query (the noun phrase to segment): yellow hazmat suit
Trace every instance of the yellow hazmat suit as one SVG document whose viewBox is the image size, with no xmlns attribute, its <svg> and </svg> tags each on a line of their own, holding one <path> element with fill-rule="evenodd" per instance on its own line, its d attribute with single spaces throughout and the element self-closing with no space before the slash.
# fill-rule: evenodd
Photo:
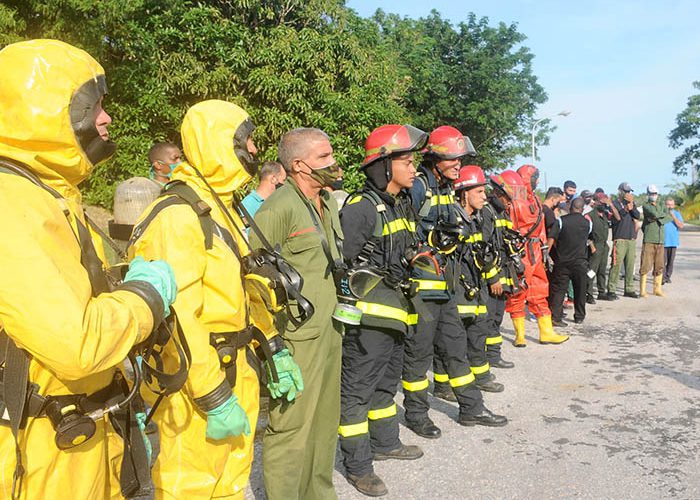
<svg viewBox="0 0 700 500">
<path fill-rule="evenodd" d="M 259 407 L 259 380 L 248 359 L 253 357 L 250 345 L 239 349 L 237 355 L 237 373 L 234 391 L 249 420 L 252 433 L 222 440 L 205 439 L 207 416 L 192 401 L 208 394 L 224 382 L 225 376 L 214 348 L 210 346 L 210 332 L 231 332 L 243 330 L 247 323 L 247 303 L 242 282 L 239 258 L 215 230 L 211 249 L 206 250 L 204 233 L 197 216 L 191 206 L 179 204 L 165 207 L 149 224 L 130 249 L 130 256 L 140 255 L 147 259 L 164 259 L 174 268 L 179 293 L 174 306 L 192 353 L 192 364 L 185 388 L 162 402 L 153 419 L 160 429 L 161 449 L 153 472 L 157 498 L 191 498 L 244 497 L 253 456 L 253 442 Z M 213 100 L 196 104 L 186 114 L 181 129 L 183 148 L 187 160 L 175 169 L 171 179 L 183 181 L 211 208 L 211 216 L 216 224 L 228 231 L 243 255 L 247 247 L 237 229 L 233 227 L 202 180 L 195 173 L 193 166 L 199 170 L 226 206 L 231 208 L 234 191 L 250 181 L 251 177 L 234 153 L 234 134 L 249 115 L 240 108 L 228 102 Z M 141 216 L 143 221 L 160 200 L 158 200 Z M 234 213 L 238 228 L 243 225 Z"/>
<path fill-rule="evenodd" d="M 23 165 L 66 199 L 59 201 L 43 189 L 18 176 L 0 173 L 0 326 L 15 343 L 30 354 L 29 381 L 38 385 L 40 395 L 91 394 L 109 385 L 116 369 L 133 345 L 145 339 L 153 328 L 153 316 L 146 302 L 130 291 L 121 290 L 92 297 L 89 277 L 81 262 L 81 252 L 76 235 L 76 219 L 84 222 L 78 185 L 92 171 L 93 163 L 76 137 L 71 119 L 72 101 L 85 84 L 104 82 L 104 70 L 89 54 L 64 43 L 48 39 L 12 44 L 0 52 L 0 156 Z M 21 497 L 31 499 L 69 496 L 82 499 L 102 499 L 110 494 L 110 476 L 107 469 L 108 456 L 118 461 L 120 449 L 113 449 L 107 439 L 107 421 L 97 421 L 97 432 L 92 438 L 69 450 L 60 451 L 54 443 L 55 433 L 48 418 L 29 418 L 25 429 L 18 434 L 25 472 Z M 4 426 L 0 430 L 0 498 L 10 498 L 15 461 L 15 445 L 10 429 Z"/>
</svg>

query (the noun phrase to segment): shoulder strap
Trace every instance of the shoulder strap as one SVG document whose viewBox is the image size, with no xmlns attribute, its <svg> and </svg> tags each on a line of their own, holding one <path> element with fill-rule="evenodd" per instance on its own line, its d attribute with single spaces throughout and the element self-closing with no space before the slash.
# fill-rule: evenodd
<svg viewBox="0 0 700 500">
<path fill-rule="evenodd" d="M 381 238 L 383 233 L 383 220 L 385 216 L 386 206 L 376 193 L 369 190 L 366 190 L 361 193 L 361 196 L 369 200 L 374 206 L 376 210 L 376 218 L 375 227 L 373 232 L 373 236 L 377 238 Z"/>
<path fill-rule="evenodd" d="M 425 190 L 425 194 L 423 203 L 420 208 L 418 212 L 419 219 L 425 218 L 429 214 L 432 204 L 432 198 L 433 194 L 427 179 L 425 175 L 420 173 L 415 177 L 423 186 Z"/>
<path fill-rule="evenodd" d="M 190 206 L 197 216 L 205 239 L 205 249 L 210 250 L 213 245 L 214 223 L 211 213 L 211 207 L 198 196 L 191 187 L 178 180 L 167 183 L 160 194 L 167 196 L 158 202 L 144 219 L 140 223 L 135 226 L 131 237 L 127 245 L 127 249 L 134 244 L 143 234 L 152 221 L 156 218 L 159 213 L 169 206 L 180 204 L 186 204 Z M 225 242 L 229 245 L 229 240 Z"/>
</svg>

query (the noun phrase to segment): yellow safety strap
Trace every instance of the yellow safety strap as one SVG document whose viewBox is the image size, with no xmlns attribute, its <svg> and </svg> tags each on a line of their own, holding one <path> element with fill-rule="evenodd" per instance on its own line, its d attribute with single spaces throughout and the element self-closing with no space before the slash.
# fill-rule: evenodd
<svg viewBox="0 0 700 500">
<path fill-rule="evenodd" d="M 353 197 L 348 201 L 347 200 L 347 205 L 350 205 L 358 202 L 362 199 L 362 195 L 357 195 Z"/>
<path fill-rule="evenodd" d="M 458 305 L 458 314 L 470 314 L 479 315 L 487 313 L 487 307 L 484 305 Z"/>
<path fill-rule="evenodd" d="M 416 382 L 410 382 L 402 380 L 403 389 L 412 392 L 416 392 L 420 391 L 425 390 L 429 387 L 429 383 L 427 378 Z M 472 377 L 473 379 L 473 374 Z"/>
<path fill-rule="evenodd" d="M 488 362 L 483 365 L 479 366 L 473 366 L 472 365 L 471 370 L 474 375 L 480 375 L 489 371 L 490 367 L 489 363 Z"/>
<path fill-rule="evenodd" d="M 485 341 L 486 345 L 495 345 L 500 344 L 504 341 L 501 335 L 500 335 L 496 337 L 487 337 Z"/>
<path fill-rule="evenodd" d="M 431 198 L 431 206 L 442 205 L 450 205 L 454 203 L 454 195 L 450 194 L 446 195 L 433 195 Z"/>
<path fill-rule="evenodd" d="M 403 310 L 381 304 L 358 301 L 356 305 L 364 314 L 396 320 L 404 323 L 407 325 L 413 325 L 417 324 L 418 318 L 418 314 L 410 314 Z"/>
<path fill-rule="evenodd" d="M 384 236 L 398 232 L 404 230 L 411 232 L 415 232 L 415 222 L 406 220 L 405 218 L 400 218 L 394 220 L 383 226 L 382 235 Z"/>
<path fill-rule="evenodd" d="M 357 424 L 344 425 L 340 425 L 338 429 L 338 433 L 343 437 L 350 437 L 369 433 L 368 422 L 369 421 L 365 421 Z"/>
<path fill-rule="evenodd" d="M 469 384 L 475 381 L 475 377 L 473 373 L 469 373 L 469 374 L 449 380 L 450 385 L 454 388 L 464 386 Z"/>
<path fill-rule="evenodd" d="M 514 286 L 514 283 L 513 279 L 508 277 L 502 276 L 501 278 L 500 276 L 499 282 L 502 284 L 513 286 Z"/>
<path fill-rule="evenodd" d="M 506 227 L 512 229 L 513 225 L 511 221 L 506 219 L 496 219 L 495 222 L 495 227 Z"/>
<path fill-rule="evenodd" d="M 437 382 L 441 383 L 445 383 L 449 381 L 449 377 L 447 374 L 439 373 L 434 373 L 434 381 Z"/>
<path fill-rule="evenodd" d="M 411 281 L 418 283 L 418 290 L 447 290 L 447 283 L 444 281 L 429 280 L 411 279 Z"/>
<path fill-rule="evenodd" d="M 459 237 L 462 242 L 467 243 L 472 243 L 480 241 L 483 241 L 483 233 L 473 233 L 466 237 L 462 236 Z"/>
<path fill-rule="evenodd" d="M 371 420 L 377 420 L 391 417 L 397 415 L 397 407 L 395 403 L 390 406 L 386 408 L 381 409 L 371 410 L 368 413 L 368 418 Z"/>
</svg>

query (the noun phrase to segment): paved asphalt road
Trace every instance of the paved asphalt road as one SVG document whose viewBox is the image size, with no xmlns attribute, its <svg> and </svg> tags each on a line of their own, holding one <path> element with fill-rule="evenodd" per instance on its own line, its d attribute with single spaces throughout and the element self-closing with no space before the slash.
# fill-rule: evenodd
<svg viewBox="0 0 700 500">
<path fill-rule="evenodd" d="M 414 462 L 387 461 L 375 464 L 375 471 L 384 479 L 390 491 L 386 499 L 419 499 L 516 498 L 539 499 L 563 498 L 700 499 L 700 232 L 682 232 L 672 284 L 664 286 L 667 298 L 626 299 L 589 306 L 585 323 L 563 329 L 573 338 L 562 346 L 544 346 L 536 343 L 536 323 L 527 322 L 528 347 L 517 350 L 510 345 L 513 332 L 509 320 L 504 321 L 505 358 L 516 362 L 516 369 L 496 371 L 498 380 L 506 385 L 505 393 L 484 395 L 490 410 L 508 416 L 510 425 L 497 429 L 460 427 L 455 421 L 458 411 L 456 405 L 431 398 L 431 416 L 444 433 L 439 440 L 425 440 L 401 425 L 402 442 L 422 446 L 426 456 Z M 335 484 L 340 499 L 367 499 L 345 481 L 340 460 L 336 463 Z M 264 499 L 258 447 L 257 458 L 246 498 Z M 400 406 L 403 398 L 399 392 L 397 402 Z"/>
</svg>

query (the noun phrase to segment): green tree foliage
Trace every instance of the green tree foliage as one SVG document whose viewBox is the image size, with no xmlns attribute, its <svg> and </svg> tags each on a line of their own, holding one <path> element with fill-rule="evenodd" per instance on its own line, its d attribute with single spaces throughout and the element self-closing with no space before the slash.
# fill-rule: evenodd
<svg viewBox="0 0 700 500">
<path fill-rule="evenodd" d="M 328 132 L 350 187 L 358 186 L 362 178 L 357 170 L 366 136 L 378 124 L 411 122 L 427 130 L 444 123 L 456 126 L 472 137 L 485 167 L 501 167 L 519 153 L 527 152 L 528 132 L 536 106 L 547 98 L 530 69 L 532 54 L 520 45 L 524 39 L 514 25 L 490 27 L 487 19 L 473 16 L 455 28 L 435 12 L 425 19 L 409 20 L 378 12 L 371 20 L 360 17 L 340 0 L 22 0 L 4 0 L 0 5 L 0 45 L 31 38 L 57 38 L 84 48 L 104 65 L 111 89 L 106 108 L 115 119 L 110 132 L 120 146 L 114 158 L 100 166 L 83 187 L 87 202 L 110 206 L 114 184 L 133 175 L 146 175 L 148 168 L 146 153 L 153 142 L 167 140 L 178 142 L 180 122 L 187 108 L 200 100 L 216 98 L 233 101 L 245 108 L 258 126 L 254 135 L 263 159 L 274 159 L 280 135 L 296 126 L 314 126 Z"/>
<path fill-rule="evenodd" d="M 533 56 L 527 48 L 520 45 L 526 37 L 517 31 L 517 25 L 500 23 L 497 27 L 489 26 L 487 18 L 470 14 L 467 21 L 454 26 L 434 10 L 427 18 L 414 20 L 386 14 L 380 10 L 375 13 L 374 18 L 381 28 L 385 40 L 400 52 L 399 62 L 403 75 L 409 82 L 406 104 L 414 119 L 415 124 L 428 130 L 440 124 L 453 125 L 469 136 L 477 149 L 480 165 L 490 169 L 501 169 L 518 155 L 528 155 L 532 122 L 538 104 L 545 102 L 546 94 L 532 72 L 531 63 Z M 538 137 L 538 141 L 545 144 L 548 130 L 545 126 Z"/>
<path fill-rule="evenodd" d="M 696 163 L 700 163 L 700 94 L 696 94 L 689 97 L 686 108 L 676 116 L 676 127 L 669 133 L 669 144 L 674 149 L 684 148 L 681 154 L 673 161 L 673 173 L 677 175 L 684 175 L 688 173 L 688 166 Z M 700 90 L 700 81 L 695 81 L 692 86 L 697 90 Z"/>
</svg>

